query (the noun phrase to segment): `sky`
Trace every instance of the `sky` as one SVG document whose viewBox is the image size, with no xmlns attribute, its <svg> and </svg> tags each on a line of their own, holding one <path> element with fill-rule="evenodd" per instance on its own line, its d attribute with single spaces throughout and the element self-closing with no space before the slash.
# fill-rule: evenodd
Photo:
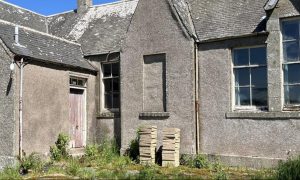
<svg viewBox="0 0 300 180">
<path fill-rule="evenodd" d="M 27 9 L 31 10 L 40 14 L 46 15 L 50 15 L 59 13 L 67 11 L 76 9 L 77 5 L 76 6 L 77 0 L 5 0 L 8 2 L 19 6 Z M 100 4 L 118 1 L 119 0 L 94 0 L 94 4 Z"/>
</svg>

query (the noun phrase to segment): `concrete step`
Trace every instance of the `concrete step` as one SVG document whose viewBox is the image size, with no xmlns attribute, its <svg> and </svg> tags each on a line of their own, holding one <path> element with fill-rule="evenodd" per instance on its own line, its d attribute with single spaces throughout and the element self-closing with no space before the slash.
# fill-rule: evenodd
<svg viewBox="0 0 300 180">
<path fill-rule="evenodd" d="M 71 148 L 69 151 L 70 155 L 74 157 L 79 157 L 84 155 L 85 153 L 85 148 Z"/>
</svg>

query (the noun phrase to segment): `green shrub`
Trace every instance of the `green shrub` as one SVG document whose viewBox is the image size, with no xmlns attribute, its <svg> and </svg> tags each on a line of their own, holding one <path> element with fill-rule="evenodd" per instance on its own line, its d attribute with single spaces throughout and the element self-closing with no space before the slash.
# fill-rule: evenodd
<svg viewBox="0 0 300 180">
<path fill-rule="evenodd" d="M 299 156 L 295 159 L 290 159 L 285 162 L 281 162 L 278 167 L 277 172 L 277 179 L 280 180 L 299 180 L 300 178 L 300 156 Z"/>
<path fill-rule="evenodd" d="M 87 145 L 85 149 L 85 156 L 91 158 L 97 158 L 95 157 L 99 156 L 99 145 Z"/>
<path fill-rule="evenodd" d="M 209 163 L 207 159 L 204 155 L 200 155 L 200 154 L 195 156 L 187 155 L 182 155 L 180 159 L 180 164 L 186 166 L 190 167 L 191 168 L 196 168 L 200 169 L 203 168 L 207 168 L 209 165 Z"/>
<path fill-rule="evenodd" d="M 139 146 L 140 134 L 139 136 L 140 129 L 138 129 L 136 133 L 136 138 L 131 141 L 128 149 L 126 150 L 125 155 L 130 157 L 132 161 L 136 161 L 134 162 L 139 163 Z"/>
<path fill-rule="evenodd" d="M 6 180 L 10 179 L 17 180 L 22 179 L 20 174 L 19 172 L 19 168 L 17 167 L 7 167 L 2 170 L 4 171 L 0 171 L 0 180 Z"/>
<path fill-rule="evenodd" d="M 55 146 L 51 146 L 50 149 L 51 159 L 56 161 L 60 161 L 62 159 L 67 159 L 69 157 L 68 148 L 69 143 L 70 139 L 68 135 L 61 133 L 60 133 L 56 142 L 55 141 Z"/>
<path fill-rule="evenodd" d="M 20 166 L 20 170 L 23 174 L 27 174 L 29 170 L 40 171 L 42 170 L 43 164 L 43 163 L 40 157 L 37 153 L 31 153 L 28 157 L 24 151 L 21 160 L 19 157 Z"/>
</svg>

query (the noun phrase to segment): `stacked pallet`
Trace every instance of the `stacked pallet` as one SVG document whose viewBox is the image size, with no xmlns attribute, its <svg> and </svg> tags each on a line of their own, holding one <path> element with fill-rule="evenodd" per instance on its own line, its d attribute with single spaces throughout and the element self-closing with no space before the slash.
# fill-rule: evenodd
<svg viewBox="0 0 300 180">
<path fill-rule="evenodd" d="M 170 166 L 178 167 L 180 163 L 179 161 L 180 151 L 179 153 L 180 147 L 180 129 L 174 128 L 167 128 L 163 130 L 163 141 L 162 160 L 162 165 L 163 167 Z"/>
<path fill-rule="evenodd" d="M 140 137 L 139 143 L 140 159 L 141 164 L 154 164 L 155 162 L 155 158 L 157 142 L 157 126 L 149 126 L 141 128 L 141 129 L 139 133 Z"/>
</svg>

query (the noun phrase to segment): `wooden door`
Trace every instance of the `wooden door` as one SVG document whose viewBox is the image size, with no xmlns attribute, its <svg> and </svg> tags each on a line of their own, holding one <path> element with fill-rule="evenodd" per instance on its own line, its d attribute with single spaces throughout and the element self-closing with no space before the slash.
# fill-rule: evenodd
<svg viewBox="0 0 300 180">
<path fill-rule="evenodd" d="M 70 114 L 71 132 L 71 142 L 72 148 L 78 148 L 83 147 L 83 130 L 84 110 L 84 90 L 76 89 L 70 89 L 69 102 L 70 100 Z"/>
</svg>

